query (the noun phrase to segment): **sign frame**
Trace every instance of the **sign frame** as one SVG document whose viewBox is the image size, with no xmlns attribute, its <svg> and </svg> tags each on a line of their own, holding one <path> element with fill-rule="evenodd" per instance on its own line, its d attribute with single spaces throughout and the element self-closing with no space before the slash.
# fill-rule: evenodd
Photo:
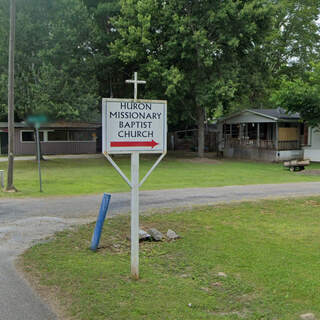
<svg viewBox="0 0 320 320">
<path fill-rule="evenodd" d="M 139 189 L 153 171 L 165 156 L 167 152 L 167 100 L 124 99 L 102 98 L 102 152 L 116 170 L 131 188 L 131 276 L 135 279 L 139 279 L 139 204 Z M 163 133 L 162 150 L 156 150 L 149 149 L 139 150 L 135 149 L 133 150 L 128 149 L 120 150 L 112 150 L 108 152 L 106 146 L 109 141 L 107 138 L 107 102 L 114 102 L 155 103 L 164 105 L 162 135 Z M 156 161 L 140 182 L 139 175 L 139 161 L 140 153 L 161 154 Z M 110 155 L 113 154 L 131 154 L 131 177 L 129 180 Z"/>
</svg>

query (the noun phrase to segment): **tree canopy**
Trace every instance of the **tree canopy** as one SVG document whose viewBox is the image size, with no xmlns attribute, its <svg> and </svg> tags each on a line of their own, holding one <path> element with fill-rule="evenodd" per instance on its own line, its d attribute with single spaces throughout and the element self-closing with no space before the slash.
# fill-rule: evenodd
<svg viewBox="0 0 320 320">
<path fill-rule="evenodd" d="M 207 115 L 219 109 L 224 109 L 234 99 L 240 80 L 240 72 L 249 61 L 251 53 L 263 42 L 271 27 L 272 6 L 268 5 L 269 1 L 260 0 L 242 1 L 195 1 L 175 0 L 169 1 L 155 0 L 121 0 L 121 14 L 114 22 L 120 36 L 114 43 L 112 47 L 113 54 L 119 56 L 122 61 L 127 64 L 135 64 L 144 77 L 148 80 L 147 88 L 149 96 L 167 97 L 175 101 L 179 100 L 183 106 L 183 113 L 197 120 L 199 131 L 199 155 L 203 154 L 204 145 L 203 136 L 204 122 Z M 168 109 L 170 117 L 177 111 Z"/>
<path fill-rule="evenodd" d="M 315 127 L 320 125 L 320 62 L 311 65 L 313 70 L 306 72 L 304 79 L 300 78 L 300 77 L 289 81 L 288 77 L 283 77 L 278 90 L 273 93 L 272 100 L 275 105 L 285 109 L 290 112 L 298 112 L 303 120 L 307 122 L 310 126 Z"/>
<path fill-rule="evenodd" d="M 203 127 L 206 120 L 217 115 L 249 107 L 275 107 L 275 100 L 268 99 L 277 88 L 290 91 L 294 85 L 311 89 L 317 85 L 309 80 L 309 72 L 315 72 L 316 67 L 311 65 L 312 61 L 319 61 L 320 30 L 317 22 L 319 14 L 319 0 L 200 0 L 196 1 L 174 0 L 18 0 L 17 5 L 16 56 L 16 74 L 15 95 L 17 120 L 24 120 L 29 113 L 46 112 L 53 119 L 76 120 L 90 120 L 95 118 L 100 110 L 100 97 L 132 97 L 132 87 L 125 84 L 125 79 L 129 79 L 134 71 L 138 71 L 140 77 L 147 81 L 147 85 L 139 91 L 142 98 L 169 99 L 169 130 L 199 126 L 199 151 L 203 150 Z M 9 11 L 9 0 L 0 2 L 0 120 L 6 120 Z"/>
<path fill-rule="evenodd" d="M 92 25 L 90 17 L 83 4 L 77 0 L 44 1 L 38 0 L 20 0 L 17 4 L 16 30 L 15 107 L 17 118 L 23 120 L 29 113 L 46 113 L 54 120 L 58 119 L 71 120 L 88 119 L 96 113 L 98 102 L 97 88 L 98 84 L 95 75 L 93 64 L 94 58 L 91 47 L 91 33 Z M 6 91 L 3 89 L 7 87 L 7 55 L 1 50 L 0 55 L 1 81 L 0 85 L 1 89 L 1 114 L 6 113 Z M 2 48 L 7 48 L 8 31 L 4 28 L 0 38 Z M 7 21 L 7 6 L 3 5 L 0 12 L 0 21 Z"/>
</svg>

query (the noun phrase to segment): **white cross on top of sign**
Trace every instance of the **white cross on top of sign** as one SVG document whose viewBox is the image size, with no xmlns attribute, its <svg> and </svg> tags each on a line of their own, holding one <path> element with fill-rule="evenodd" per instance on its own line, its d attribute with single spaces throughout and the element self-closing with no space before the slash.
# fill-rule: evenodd
<svg viewBox="0 0 320 320">
<path fill-rule="evenodd" d="M 134 72 L 134 80 L 128 80 L 124 81 L 127 83 L 131 83 L 134 84 L 134 97 L 135 101 L 137 99 L 138 85 L 139 84 L 146 84 L 146 81 L 142 80 L 138 80 L 137 72 Z"/>
</svg>

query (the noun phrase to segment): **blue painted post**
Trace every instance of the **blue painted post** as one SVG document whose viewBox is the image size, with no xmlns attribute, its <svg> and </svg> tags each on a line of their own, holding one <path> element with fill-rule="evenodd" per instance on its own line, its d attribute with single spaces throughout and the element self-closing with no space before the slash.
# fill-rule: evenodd
<svg viewBox="0 0 320 320">
<path fill-rule="evenodd" d="M 90 249 L 94 251 L 98 248 L 99 243 L 103 226 L 105 218 L 107 213 L 111 195 L 109 194 L 104 193 L 100 209 L 98 217 L 95 228 L 94 233 L 92 237 L 91 245 Z"/>
</svg>

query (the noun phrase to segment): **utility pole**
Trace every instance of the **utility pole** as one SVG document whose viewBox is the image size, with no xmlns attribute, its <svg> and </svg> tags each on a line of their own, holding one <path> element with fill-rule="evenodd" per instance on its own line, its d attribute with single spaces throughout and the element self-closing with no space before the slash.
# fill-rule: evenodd
<svg viewBox="0 0 320 320">
<path fill-rule="evenodd" d="M 10 5 L 10 26 L 9 49 L 9 53 L 8 76 L 8 166 L 7 181 L 6 192 L 15 192 L 16 190 L 13 184 L 13 176 L 14 154 L 14 59 L 15 37 L 15 26 L 16 8 L 16 4 L 15 0 L 11 0 Z"/>
</svg>

